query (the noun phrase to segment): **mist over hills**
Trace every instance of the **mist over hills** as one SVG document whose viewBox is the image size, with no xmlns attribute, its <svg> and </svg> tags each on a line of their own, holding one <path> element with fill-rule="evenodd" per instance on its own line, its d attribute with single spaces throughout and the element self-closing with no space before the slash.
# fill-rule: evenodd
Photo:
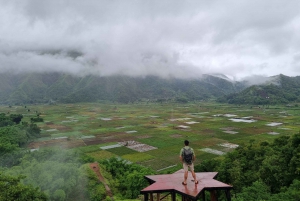
<svg viewBox="0 0 300 201">
<path fill-rule="evenodd" d="M 194 79 L 188 79 L 170 78 L 166 79 L 155 76 L 136 77 L 124 76 L 119 75 L 102 77 L 89 75 L 90 76 L 77 77 L 69 74 L 57 73 L 30 73 L 18 74 L 2 73 L 0 76 L 0 104 L 20 104 L 57 102 L 62 103 L 90 102 L 99 101 L 107 101 L 124 103 L 128 103 L 138 101 L 158 101 L 158 102 L 171 100 L 181 102 L 217 99 L 221 102 L 236 103 L 252 103 L 259 104 L 263 102 L 259 98 L 266 97 L 270 97 L 269 102 L 278 101 L 277 95 L 284 98 L 279 99 L 283 102 L 296 101 L 299 95 L 300 77 L 291 77 L 280 75 L 264 79 L 264 85 L 253 85 L 253 78 L 241 81 L 234 81 L 221 74 L 215 74 L 211 75 L 205 74 L 200 78 Z"/>
<path fill-rule="evenodd" d="M 185 79 L 171 78 L 165 79 L 155 76 L 136 77 L 124 76 L 107 76 L 103 77 L 88 75 L 90 76 L 78 77 L 61 73 L 44 73 L 12 74 L 4 73 L 0 75 L 1 84 L 0 103 L 5 104 L 46 103 L 50 101 L 65 103 L 104 101 L 109 101 L 127 103 L 137 101 L 156 101 L 175 100 L 182 102 L 197 100 L 207 100 L 213 98 L 220 97 L 224 95 L 240 91 L 246 87 L 242 82 L 234 82 L 225 77 L 209 75 L 205 75 L 201 78 L 195 79 Z"/>
<path fill-rule="evenodd" d="M 229 94 L 219 98 L 218 99 L 219 102 L 224 102 L 232 104 L 256 104 L 260 105 L 273 104 L 278 104 L 295 103 L 300 102 L 300 76 L 292 77 L 286 76 L 281 74 L 279 75 L 270 77 L 263 82 L 262 84 L 258 85 L 251 85 L 245 89 L 238 93 Z"/>
</svg>

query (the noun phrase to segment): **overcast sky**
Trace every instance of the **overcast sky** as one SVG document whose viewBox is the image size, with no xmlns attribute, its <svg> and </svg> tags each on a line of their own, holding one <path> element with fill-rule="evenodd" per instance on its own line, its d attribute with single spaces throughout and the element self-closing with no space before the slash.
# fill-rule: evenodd
<svg viewBox="0 0 300 201">
<path fill-rule="evenodd" d="M 123 74 L 136 76 L 143 75 L 159 75 L 165 77 L 173 76 L 178 77 L 196 77 L 206 73 L 222 73 L 234 79 L 240 79 L 247 76 L 256 75 L 270 76 L 280 74 L 291 76 L 300 76 L 300 0 L 197 0 L 193 1 L 187 0 L 117 0 L 21 0 L 0 0 L 0 72 L 21 72 L 25 71 L 50 72 L 57 71 L 81 75 L 92 74 L 104 75 Z"/>
</svg>

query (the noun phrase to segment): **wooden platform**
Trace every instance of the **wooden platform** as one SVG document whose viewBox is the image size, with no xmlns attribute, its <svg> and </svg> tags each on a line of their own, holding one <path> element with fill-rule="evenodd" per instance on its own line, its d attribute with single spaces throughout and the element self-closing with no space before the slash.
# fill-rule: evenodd
<svg viewBox="0 0 300 201">
<path fill-rule="evenodd" d="M 182 183 L 184 175 L 184 170 L 180 170 L 172 174 L 156 175 L 149 175 L 144 177 L 149 181 L 150 185 L 139 192 L 144 195 L 144 200 L 147 201 L 150 194 L 150 199 L 154 198 L 153 197 L 153 193 L 165 193 L 167 192 L 171 194 L 172 200 L 176 201 L 176 194 L 180 194 L 184 200 L 197 200 L 202 197 L 203 201 L 205 199 L 205 195 L 204 191 L 211 191 L 211 200 L 213 201 L 217 200 L 215 193 L 215 191 L 220 190 L 225 191 L 225 194 L 228 201 L 232 200 L 231 199 L 229 190 L 233 188 L 232 186 L 221 182 L 214 179 L 218 173 L 216 172 L 198 172 L 196 173 L 198 184 L 195 184 L 192 180 L 193 178 L 191 173 L 189 172 L 188 176 L 187 185 L 183 185 Z"/>
</svg>

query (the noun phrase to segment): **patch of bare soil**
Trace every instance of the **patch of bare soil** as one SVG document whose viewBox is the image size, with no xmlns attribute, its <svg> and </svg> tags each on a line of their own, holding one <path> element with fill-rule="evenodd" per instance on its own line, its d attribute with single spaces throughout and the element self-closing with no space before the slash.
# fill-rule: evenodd
<svg viewBox="0 0 300 201">
<path fill-rule="evenodd" d="M 256 117 L 252 117 L 252 119 L 257 120 L 263 120 L 265 118 L 258 116 L 254 116 Z"/>
<path fill-rule="evenodd" d="M 224 128 L 220 128 L 221 130 L 230 131 L 237 129 L 238 128 L 232 127 L 226 127 Z"/>
<path fill-rule="evenodd" d="M 70 143 L 70 141 L 60 144 L 60 147 L 65 148 L 72 148 L 85 146 L 85 143 L 81 140 L 77 140 L 79 141 L 71 141 Z"/>
<path fill-rule="evenodd" d="M 37 142 L 31 142 L 28 146 L 29 149 L 35 149 L 39 148 L 39 144 L 41 143 Z"/>
<path fill-rule="evenodd" d="M 214 134 L 216 132 L 213 130 L 209 129 L 206 129 L 202 130 L 202 133 L 207 134 Z"/>
<path fill-rule="evenodd" d="M 48 127 L 52 129 L 56 129 L 60 131 L 72 130 L 68 127 L 63 125 L 51 124 L 47 124 Z"/>
<path fill-rule="evenodd" d="M 107 136 L 109 137 L 104 137 L 100 138 L 100 137 L 98 138 L 84 139 L 83 140 L 86 145 L 92 145 L 104 143 L 111 142 L 120 141 L 118 140 L 128 141 L 133 139 L 132 137 L 114 136 Z"/>
<path fill-rule="evenodd" d="M 179 138 L 183 136 L 179 134 L 172 134 L 174 135 L 170 135 L 170 137 L 177 138 Z"/>
<path fill-rule="evenodd" d="M 153 136 L 148 135 L 145 135 L 141 136 L 137 136 L 137 138 L 142 139 L 144 139 L 152 137 Z"/>
<path fill-rule="evenodd" d="M 49 125 L 53 125 L 55 123 L 51 122 L 47 122 L 44 124 Z"/>
<path fill-rule="evenodd" d="M 67 139 L 65 138 L 61 139 L 53 139 L 45 141 L 39 142 L 33 142 L 29 143 L 28 148 L 32 148 L 30 149 L 34 148 L 45 147 L 56 145 L 58 145 L 63 142 L 67 141 Z"/>
<path fill-rule="evenodd" d="M 113 196 L 112 192 L 108 185 L 106 183 L 104 178 L 101 173 L 100 168 L 98 164 L 99 163 L 90 163 L 90 168 L 94 171 L 98 178 L 100 182 L 104 184 L 106 190 L 106 194 L 111 197 Z"/>
<path fill-rule="evenodd" d="M 66 138 L 68 137 L 61 138 L 51 139 L 39 142 L 31 142 L 28 146 L 28 148 L 32 149 L 36 149 L 42 147 L 61 146 L 59 147 L 66 148 L 71 148 L 83 146 L 93 145 L 105 143 L 110 142 L 114 142 L 122 140 L 123 141 L 132 141 L 135 139 L 134 138 L 130 136 L 126 136 L 126 134 L 119 132 L 121 133 L 114 133 L 117 135 L 110 136 L 106 136 L 96 135 L 95 138 L 78 139 L 74 138 Z M 144 150 L 149 150 L 149 147 L 143 147 L 145 148 L 141 148 L 141 150 L 146 149 Z"/>
</svg>

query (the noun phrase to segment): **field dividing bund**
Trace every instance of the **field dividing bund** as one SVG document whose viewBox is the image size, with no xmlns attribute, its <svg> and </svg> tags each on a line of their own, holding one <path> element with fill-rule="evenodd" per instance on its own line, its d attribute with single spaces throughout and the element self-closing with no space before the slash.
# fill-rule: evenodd
<svg viewBox="0 0 300 201">
<path fill-rule="evenodd" d="M 97 160 L 107 159 L 111 157 L 120 157 L 130 162 L 140 164 L 158 171 L 167 171 L 174 168 L 180 169 L 179 152 L 183 145 L 183 141 L 187 139 L 195 151 L 197 159 L 195 163 L 199 164 L 204 160 L 219 157 L 252 140 L 260 141 L 270 141 L 281 135 L 290 135 L 299 132 L 300 109 L 296 107 L 288 107 L 283 105 L 267 106 L 233 105 L 201 102 L 185 104 L 167 103 L 159 104 L 142 102 L 133 104 L 113 104 L 91 103 L 47 105 L 5 106 L 0 106 L 0 113 L 23 114 L 23 121 L 30 122 L 30 119 L 38 114 L 43 118 L 44 122 L 36 123 L 41 129 L 41 138 L 29 144 L 28 149 L 41 149 L 45 147 L 62 147 L 82 151 Z"/>
</svg>

